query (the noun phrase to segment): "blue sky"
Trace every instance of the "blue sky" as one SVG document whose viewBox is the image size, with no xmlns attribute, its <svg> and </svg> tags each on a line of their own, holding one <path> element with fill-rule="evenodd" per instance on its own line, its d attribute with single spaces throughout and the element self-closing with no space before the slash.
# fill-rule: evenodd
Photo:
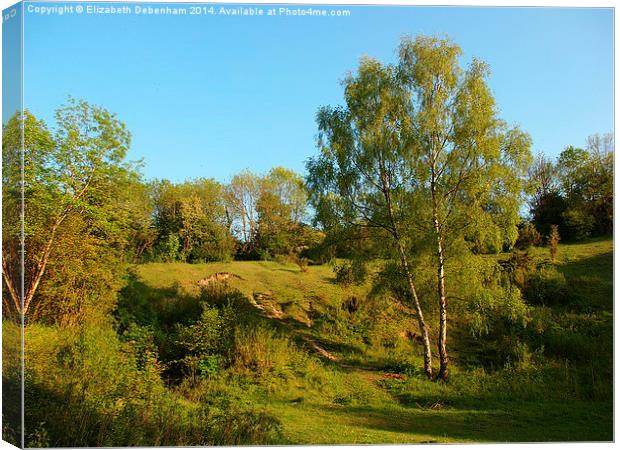
<svg viewBox="0 0 620 450">
<path fill-rule="evenodd" d="M 587 135 L 613 130 L 613 15 L 610 9 L 391 7 L 338 7 L 351 10 L 351 17 L 269 17 L 86 15 L 43 16 L 25 12 L 25 106 L 51 124 L 54 109 L 65 102 L 69 95 L 99 104 L 117 113 L 134 135 L 130 158 L 144 158 L 146 178 L 167 178 L 175 181 L 203 176 L 224 181 L 245 167 L 261 173 L 278 164 L 303 172 L 305 159 L 315 154 L 315 113 L 320 105 L 342 103 L 341 79 L 348 70 L 354 70 L 362 54 L 393 62 L 401 34 L 447 34 L 464 49 L 463 63 L 477 56 L 491 65 L 490 84 L 504 120 L 519 125 L 533 137 L 533 149 L 555 157 L 566 145 L 584 145 Z"/>
</svg>

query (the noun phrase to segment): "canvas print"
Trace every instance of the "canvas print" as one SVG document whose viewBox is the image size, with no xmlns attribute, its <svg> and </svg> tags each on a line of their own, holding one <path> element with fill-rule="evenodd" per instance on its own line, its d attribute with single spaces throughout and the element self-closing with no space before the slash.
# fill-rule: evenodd
<svg viewBox="0 0 620 450">
<path fill-rule="evenodd" d="M 18 447 L 84 447 L 613 441 L 613 344 L 614 8 L 554 8 L 385 5 L 228 3 L 56 2 L 23 1 L 3 10 L 2 213 L 2 439 Z"/>
</svg>

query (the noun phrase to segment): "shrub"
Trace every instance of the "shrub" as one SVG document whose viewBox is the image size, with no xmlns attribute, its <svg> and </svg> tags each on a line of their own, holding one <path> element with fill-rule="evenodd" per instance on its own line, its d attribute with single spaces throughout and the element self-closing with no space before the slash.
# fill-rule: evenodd
<svg viewBox="0 0 620 450">
<path fill-rule="evenodd" d="M 560 237 L 557 225 L 551 225 L 550 232 L 548 239 L 548 243 L 550 251 L 551 259 L 554 263 L 555 262 L 558 250 L 558 246 L 560 239 Z"/>
<path fill-rule="evenodd" d="M 226 327 L 222 316 L 217 308 L 206 305 L 199 320 L 190 325 L 184 325 L 177 326 L 176 335 L 176 344 L 182 356 L 177 362 L 182 366 L 184 372 L 191 380 L 195 380 L 197 376 L 213 375 L 220 367 L 222 360 L 221 356 L 230 352 L 226 347 L 225 343 L 229 340 L 225 334 L 230 328 Z"/>
<path fill-rule="evenodd" d="M 571 302 L 572 296 L 568 289 L 565 277 L 555 267 L 549 266 L 545 266 L 537 270 L 532 272 L 527 275 L 522 290 L 523 297 L 529 304 L 536 305 L 550 305 L 567 304 Z"/>
<path fill-rule="evenodd" d="M 336 282 L 344 286 L 348 286 L 352 284 L 360 284 L 364 282 L 367 275 L 367 270 L 365 265 L 362 261 L 356 260 L 347 261 L 340 265 L 334 264 L 333 270 L 335 274 Z"/>
<path fill-rule="evenodd" d="M 515 247 L 522 250 L 525 250 L 532 246 L 538 246 L 542 245 L 542 237 L 541 235 L 533 224 L 529 222 L 524 222 L 519 228 L 519 232 Z"/>
<path fill-rule="evenodd" d="M 165 387 L 160 377 L 161 365 L 154 356 L 139 364 L 132 345 L 120 342 L 111 327 L 104 325 L 92 325 L 71 328 L 49 327 L 32 324 L 26 329 L 25 413 L 27 446 L 79 447 L 160 446 L 194 446 L 275 443 L 281 439 L 279 421 L 262 412 L 242 407 L 215 408 L 207 403 L 191 403 Z M 8 354 L 4 362 L 9 363 L 14 360 Z"/>
<path fill-rule="evenodd" d="M 165 262 L 171 262 L 177 260 L 179 257 L 180 240 L 178 234 L 169 234 L 159 239 L 154 249 L 155 259 Z"/>
<path fill-rule="evenodd" d="M 516 285 L 521 291 L 521 295 L 526 302 L 531 305 L 550 305 L 567 304 L 576 299 L 570 292 L 567 286 L 566 280 L 563 274 L 557 270 L 555 266 L 548 263 L 544 264 L 536 264 L 536 262 L 528 253 L 514 252 L 509 259 L 501 263 L 504 273 L 508 277 L 508 282 Z"/>
<path fill-rule="evenodd" d="M 245 327 L 237 330 L 235 337 L 235 368 L 248 371 L 258 378 L 276 378 L 287 379 L 292 377 L 295 371 L 304 366 L 307 356 L 296 348 L 288 339 L 277 336 L 270 328 L 260 327 Z"/>
<path fill-rule="evenodd" d="M 564 212 L 562 216 L 564 220 L 564 225 L 568 239 L 583 240 L 590 236 L 595 224 L 595 220 L 593 217 L 582 210 L 576 209 L 571 209 Z"/>
</svg>

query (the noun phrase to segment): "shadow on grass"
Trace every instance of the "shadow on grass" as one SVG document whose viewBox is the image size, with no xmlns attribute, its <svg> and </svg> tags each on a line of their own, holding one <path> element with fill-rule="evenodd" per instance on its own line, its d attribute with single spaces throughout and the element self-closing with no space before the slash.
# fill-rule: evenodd
<svg viewBox="0 0 620 450">
<path fill-rule="evenodd" d="M 298 274 L 303 272 L 301 270 L 297 268 L 287 267 L 280 267 L 273 270 L 278 271 L 280 271 Z"/>
<path fill-rule="evenodd" d="M 541 404 L 537 402 L 507 404 L 486 406 L 480 401 L 476 408 L 466 409 L 459 409 L 452 407 L 406 409 L 389 406 L 384 407 L 366 406 L 322 407 L 324 412 L 338 415 L 338 423 L 348 427 L 360 427 L 376 431 L 412 434 L 412 442 L 439 442 L 448 440 L 494 442 L 591 441 L 610 441 L 613 437 L 612 412 L 598 404 Z M 415 435 L 430 436 L 430 439 L 416 439 Z"/>
<path fill-rule="evenodd" d="M 21 391 L 22 387 L 21 378 L 21 374 L 14 374 L 16 378 L 2 377 L 2 419 L 3 424 L 2 429 L 2 439 L 17 447 L 21 447 L 21 422 L 22 412 Z"/>
<path fill-rule="evenodd" d="M 199 296 L 194 296 L 182 293 L 179 284 L 174 284 L 165 288 L 154 288 L 140 280 L 135 272 L 129 270 L 125 286 L 120 292 L 116 314 L 122 325 L 131 320 L 142 326 L 155 325 L 166 327 L 179 323 L 188 323 L 197 319 L 200 315 L 202 310 Z"/>
<path fill-rule="evenodd" d="M 607 310 L 613 310 L 613 252 L 610 251 L 605 253 L 583 258 L 557 265 L 557 270 L 563 274 L 573 294 L 578 302 L 575 306 Z"/>
</svg>

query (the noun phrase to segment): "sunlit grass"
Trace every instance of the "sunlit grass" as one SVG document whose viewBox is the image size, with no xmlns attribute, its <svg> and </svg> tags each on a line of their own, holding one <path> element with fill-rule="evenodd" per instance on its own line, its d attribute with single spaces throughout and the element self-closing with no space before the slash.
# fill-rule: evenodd
<svg viewBox="0 0 620 450">
<path fill-rule="evenodd" d="M 172 289 L 187 295 L 198 295 L 198 281 L 217 272 L 227 272 L 239 276 L 228 279 L 229 284 L 250 299 L 256 293 L 269 293 L 282 309 L 282 317 L 272 320 L 297 325 L 281 327 L 279 331 L 299 344 L 305 339 L 314 339 L 335 354 L 339 360 L 318 362 L 318 356 L 305 346 L 313 361 L 300 373 L 285 381 L 271 380 L 267 391 L 261 388 L 236 391 L 239 400 L 259 406 L 277 417 L 283 423 L 284 443 L 300 444 L 458 442 L 612 440 L 612 402 L 604 398 L 610 386 L 611 359 L 598 362 L 600 374 L 592 373 L 593 384 L 587 392 L 581 388 L 583 374 L 589 374 L 587 366 L 580 369 L 558 357 L 542 360 L 523 366 L 493 371 L 453 365 L 452 378 L 448 383 L 429 382 L 414 369 L 422 364 L 418 350 L 403 343 L 404 352 L 411 348 L 407 363 L 411 369 L 403 381 L 383 379 L 389 369 L 389 354 L 365 346 L 341 341 L 310 322 L 304 326 L 310 309 L 339 308 L 342 301 L 353 295 L 364 297 L 371 284 L 342 287 L 335 282 L 333 270 L 329 265 L 311 266 L 304 272 L 294 265 L 265 262 L 237 262 L 209 264 L 154 263 L 135 266 L 138 279 L 152 289 Z M 611 313 L 613 302 L 613 242 L 607 238 L 576 244 L 561 244 L 556 265 L 575 294 L 582 299 L 578 307 L 532 307 L 562 326 L 557 343 L 559 352 L 589 351 L 591 343 L 599 339 L 603 356 L 611 344 Z M 550 261 L 548 248 L 531 248 L 530 252 L 539 262 Z M 579 323 L 589 325 L 586 335 Z M 402 349 L 390 351 L 402 356 Z M 457 317 L 452 326 L 459 327 Z"/>
</svg>

